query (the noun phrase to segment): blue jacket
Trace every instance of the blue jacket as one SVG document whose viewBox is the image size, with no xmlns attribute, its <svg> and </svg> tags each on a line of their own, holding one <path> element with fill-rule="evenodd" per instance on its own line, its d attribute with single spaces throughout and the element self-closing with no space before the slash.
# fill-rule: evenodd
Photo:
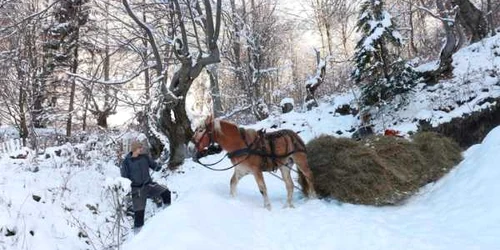
<svg viewBox="0 0 500 250">
<path fill-rule="evenodd" d="M 122 163 L 121 169 L 121 177 L 127 178 L 131 180 L 131 187 L 141 187 L 153 181 L 152 180 L 149 172 L 149 168 L 153 169 L 154 171 L 158 171 L 162 168 L 156 164 L 148 155 L 142 154 L 136 157 L 132 157 L 132 153 L 128 153 Z"/>
</svg>

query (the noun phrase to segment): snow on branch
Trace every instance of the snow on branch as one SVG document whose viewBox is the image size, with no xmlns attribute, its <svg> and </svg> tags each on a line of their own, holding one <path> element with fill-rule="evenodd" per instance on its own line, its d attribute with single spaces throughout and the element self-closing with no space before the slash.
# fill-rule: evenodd
<svg viewBox="0 0 500 250">
<path fill-rule="evenodd" d="M 2 27 L 0 30 L 0 32 L 2 32 L 6 30 L 15 27 L 17 27 L 21 24 L 27 21 L 43 14 L 47 12 L 54 6 L 62 0 L 57 0 L 52 3 L 46 8 L 42 10 L 32 14 L 15 23 L 14 23 L 11 25 Z M 8 2 L 0 4 L 0 7 L 3 7 L 3 5 L 9 3 Z"/>
<path fill-rule="evenodd" d="M 440 15 L 435 13 L 431 10 L 425 7 L 421 6 L 417 6 L 417 8 L 427 13 L 433 17 L 441 21 L 446 22 L 455 23 L 455 19 L 454 18 L 444 17 L 440 16 Z M 451 11 L 451 12 L 455 10 L 455 9 Z"/>
<path fill-rule="evenodd" d="M 131 76 L 129 78 L 117 80 L 112 80 L 104 81 L 92 78 L 89 78 L 85 76 L 67 71 L 65 73 L 70 76 L 80 79 L 84 81 L 90 82 L 107 85 L 120 85 L 125 84 L 133 80 L 139 76 L 146 70 L 150 68 L 154 67 L 154 65 L 152 66 L 146 67 L 136 72 Z"/>
</svg>

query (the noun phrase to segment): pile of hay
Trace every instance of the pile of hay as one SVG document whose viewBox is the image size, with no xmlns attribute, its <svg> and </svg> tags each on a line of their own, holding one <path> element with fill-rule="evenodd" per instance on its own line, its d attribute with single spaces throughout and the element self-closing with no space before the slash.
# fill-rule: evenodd
<svg viewBox="0 0 500 250">
<path fill-rule="evenodd" d="M 414 135 L 411 142 L 405 139 L 391 136 L 374 136 L 360 141 L 344 138 L 336 138 L 332 136 L 322 136 L 312 140 L 307 144 L 308 162 L 315 179 L 315 189 L 320 197 L 331 197 L 343 202 L 358 204 L 379 205 L 397 204 L 414 193 L 421 187 L 440 178 L 461 161 L 461 152 L 459 146 L 451 140 L 433 132 L 424 132 Z M 304 180 L 299 180 L 304 190 Z"/>
</svg>

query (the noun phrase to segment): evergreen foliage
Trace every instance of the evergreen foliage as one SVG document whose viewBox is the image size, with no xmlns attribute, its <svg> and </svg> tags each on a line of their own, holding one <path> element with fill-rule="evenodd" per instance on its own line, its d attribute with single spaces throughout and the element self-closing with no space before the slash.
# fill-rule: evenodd
<svg viewBox="0 0 500 250">
<path fill-rule="evenodd" d="M 46 55 L 50 62 L 47 66 L 51 73 L 57 66 L 62 66 L 71 67 L 70 63 L 73 58 L 74 49 L 76 49 L 78 45 L 79 32 L 81 27 L 86 24 L 89 18 L 89 9 L 86 5 L 89 0 L 64 0 L 59 3 L 59 7 L 54 11 L 55 20 L 49 27 L 46 32 L 46 37 L 45 48 L 47 52 Z"/>
<path fill-rule="evenodd" d="M 390 14 L 384 8 L 383 0 L 365 0 L 362 4 L 360 12 L 360 17 L 357 24 L 357 31 L 363 34 L 356 46 L 355 57 L 355 69 L 351 75 L 352 79 L 361 86 L 363 92 L 362 99 L 362 105 L 374 105 L 384 101 L 388 101 L 397 95 L 403 94 L 411 89 L 417 81 L 418 75 L 405 61 L 399 58 L 397 54 L 391 51 L 389 46 L 396 48 L 400 47 L 403 43 L 403 38 L 397 30 Z"/>
</svg>

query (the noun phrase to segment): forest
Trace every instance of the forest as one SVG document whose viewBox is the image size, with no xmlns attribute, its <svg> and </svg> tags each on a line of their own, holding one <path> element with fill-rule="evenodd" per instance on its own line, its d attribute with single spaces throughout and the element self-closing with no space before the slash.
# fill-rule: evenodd
<svg viewBox="0 0 500 250">
<path fill-rule="evenodd" d="M 146 133 L 154 157 L 163 155 L 173 170 L 186 158 L 185 146 L 193 134 L 193 120 L 208 114 L 234 120 L 242 124 L 263 120 L 275 113 L 280 113 L 286 104 L 298 111 L 316 107 L 323 97 L 339 93 L 351 92 L 357 94 L 354 109 L 361 110 L 367 107 L 382 107 L 390 103 L 405 102 L 406 96 L 418 83 L 424 82 L 430 85 L 452 76 L 453 54 L 461 48 L 497 33 L 495 29 L 500 23 L 500 1 L 435 0 L 391 0 L 383 1 L 304 0 L 298 1 L 258 0 L 225 1 L 195 0 L 0 0 L 0 124 L 15 127 L 24 145 L 37 149 L 42 143 L 36 129 L 51 128 L 57 130 L 57 142 L 79 141 L 79 135 L 88 131 L 106 131 L 117 125 Z M 130 117 L 110 127 L 110 121 L 125 111 Z M 417 67 L 431 61 L 438 61 L 437 66 L 422 70 Z"/>
</svg>

